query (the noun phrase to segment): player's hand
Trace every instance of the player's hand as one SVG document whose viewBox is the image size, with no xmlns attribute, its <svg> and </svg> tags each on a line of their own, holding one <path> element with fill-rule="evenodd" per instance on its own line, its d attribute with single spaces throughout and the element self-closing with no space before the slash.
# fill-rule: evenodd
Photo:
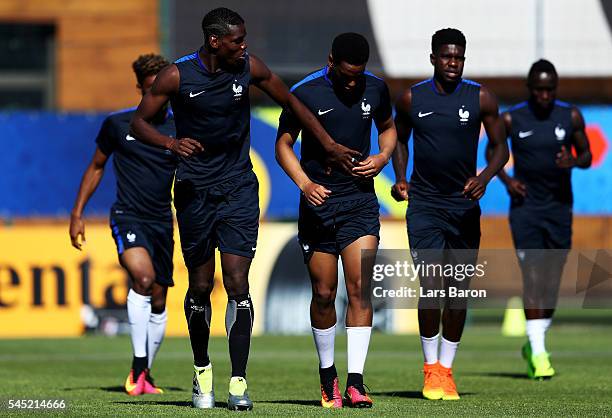
<svg viewBox="0 0 612 418">
<path fill-rule="evenodd" d="M 187 158 L 204 150 L 203 146 L 199 141 L 189 138 L 183 138 L 179 139 L 173 139 L 168 146 L 171 151 L 179 156 Z"/>
<path fill-rule="evenodd" d="M 78 216 L 71 215 L 69 233 L 72 245 L 74 247 L 79 250 L 82 250 L 82 244 L 85 243 L 85 230 L 84 223 L 81 217 L 76 217 Z M 79 243 L 79 237 L 81 238 Z"/>
<path fill-rule="evenodd" d="M 560 168 L 571 168 L 576 166 L 576 160 L 568 149 L 562 144 L 561 151 L 555 156 L 557 157 L 556 161 L 556 165 Z"/>
<path fill-rule="evenodd" d="M 475 201 L 480 199 L 484 195 L 486 188 L 486 183 L 483 179 L 478 176 L 476 176 L 468 179 L 465 184 L 463 192 L 464 196 L 467 198 Z"/>
<path fill-rule="evenodd" d="M 527 189 L 525 184 L 518 180 L 514 178 L 510 178 L 507 182 L 506 187 L 508 192 L 511 197 L 526 197 Z"/>
<path fill-rule="evenodd" d="M 323 186 L 310 181 L 303 186 L 302 191 L 308 202 L 315 206 L 319 206 L 322 205 L 332 192 Z"/>
<path fill-rule="evenodd" d="M 387 163 L 388 159 L 381 153 L 374 155 L 370 156 L 364 160 L 357 163 L 357 166 L 352 169 L 352 173 L 366 178 L 370 178 L 376 176 L 384 167 Z"/>
<path fill-rule="evenodd" d="M 340 168 L 348 174 L 355 175 L 352 170 L 356 165 L 361 158 L 361 153 L 355 150 L 349 148 L 337 143 L 334 143 L 333 148 L 328 153 L 326 160 L 328 164 L 336 166 Z"/>
<path fill-rule="evenodd" d="M 395 200 L 399 202 L 408 200 L 408 193 L 410 188 L 410 184 L 405 180 L 398 180 L 391 188 L 391 195 Z"/>
</svg>

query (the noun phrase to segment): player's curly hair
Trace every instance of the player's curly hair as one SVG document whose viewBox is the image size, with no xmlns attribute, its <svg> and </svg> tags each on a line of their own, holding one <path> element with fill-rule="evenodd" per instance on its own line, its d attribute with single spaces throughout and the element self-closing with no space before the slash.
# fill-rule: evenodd
<svg viewBox="0 0 612 418">
<path fill-rule="evenodd" d="M 132 64 L 132 67 L 137 79 L 138 83 L 141 84 L 143 83 L 145 78 L 152 75 L 156 75 L 166 66 L 170 64 L 163 56 L 156 54 L 151 53 L 151 54 L 140 55 Z"/>
<path fill-rule="evenodd" d="M 219 7 L 208 12 L 204 17 L 201 24 L 203 33 L 204 35 L 205 43 L 208 47 L 209 36 L 213 35 L 217 37 L 222 37 L 230 33 L 229 26 L 244 24 L 244 19 L 236 12 L 230 9 L 223 7 Z"/>
<path fill-rule="evenodd" d="M 532 81 L 536 74 L 545 73 L 552 74 L 555 78 L 559 78 L 555 66 L 549 61 L 544 59 L 540 59 L 532 64 L 528 73 L 528 81 Z"/>
<path fill-rule="evenodd" d="M 436 31 L 432 37 L 431 43 L 432 53 L 436 54 L 439 48 L 443 45 L 458 45 L 466 48 L 466 39 L 464 35 L 460 30 L 452 28 L 439 29 L 441 30 Z"/>
<path fill-rule="evenodd" d="M 349 32 L 350 33 L 343 33 L 335 37 L 332 44 L 332 55 L 334 62 L 339 63 L 344 61 L 345 62 L 354 65 L 361 65 L 367 63 L 369 56 L 369 44 L 365 37 L 361 34 Z"/>
</svg>

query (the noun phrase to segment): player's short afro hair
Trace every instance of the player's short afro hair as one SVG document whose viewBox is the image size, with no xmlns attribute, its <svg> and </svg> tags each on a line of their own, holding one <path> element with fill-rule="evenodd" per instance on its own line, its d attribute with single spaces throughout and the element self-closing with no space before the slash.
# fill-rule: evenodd
<svg viewBox="0 0 612 418">
<path fill-rule="evenodd" d="M 229 27 L 231 26 L 244 24 L 244 19 L 236 12 L 225 7 L 221 7 L 212 10 L 205 15 L 202 21 L 202 29 L 206 43 L 208 43 L 209 37 L 213 35 L 218 37 L 222 37 L 230 33 Z"/>
<path fill-rule="evenodd" d="M 464 35 L 460 30 L 452 28 L 445 28 L 437 31 L 433 34 L 431 42 L 432 53 L 436 54 L 439 48 L 443 45 L 458 45 L 466 48 L 466 39 Z"/>
<path fill-rule="evenodd" d="M 345 62 L 354 65 L 361 65 L 367 63 L 369 56 L 369 43 L 363 35 L 356 33 L 348 32 L 350 33 L 343 33 L 335 37 L 332 44 L 332 48 L 331 52 L 333 60 L 336 63 Z"/>
<path fill-rule="evenodd" d="M 141 55 L 132 63 L 132 67 L 137 79 L 138 83 L 141 84 L 143 83 L 145 78 L 152 75 L 156 75 L 166 66 L 170 64 L 163 56 L 156 54 L 150 53 L 152 54 Z"/>
<path fill-rule="evenodd" d="M 528 81 L 532 81 L 537 74 L 544 73 L 552 74 L 556 79 L 558 76 L 555 66 L 549 61 L 544 59 L 540 59 L 532 64 L 528 73 Z"/>
</svg>

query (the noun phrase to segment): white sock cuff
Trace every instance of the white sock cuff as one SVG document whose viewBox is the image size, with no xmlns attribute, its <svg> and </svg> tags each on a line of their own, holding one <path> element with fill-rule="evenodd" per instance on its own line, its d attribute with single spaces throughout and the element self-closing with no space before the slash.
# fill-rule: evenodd
<svg viewBox="0 0 612 418">
<path fill-rule="evenodd" d="M 346 328 L 347 332 L 352 331 L 350 332 L 361 333 L 366 333 L 371 332 L 372 328 L 371 326 L 361 326 L 351 327 L 347 326 Z"/>
<path fill-rule="evenodd" d="M 347 369 L 348 373 L 354 373 L 363 374 L 363 373 L 368 351 L 372 328 L 371 326 L 358 326 L 356 327 L 346 327 L 347 335 L 347 353 L 348 367 Z"/>
<path fill-rule="evenodd" d="M 133 353 L 135 357 L 147 357 L 147 335 L 151 312 L 151 296 L 146 296 L 138 294 L 132 289 L 129 290 L 127 300 L 127 312 L 130 325 Z"/>
<path fill-rule="evenodd" d="M 332 327 L 325 329 L 319 329 L 314 327 L 310 327 L 312 328 L 312 332 L 318 335 L 326 335 L 335 334 L 336 329 L 336 325 L 335 323 Z"/>
<path fill-rule="evenodd" d="M 420 336 L 421 347 L 423 352 L 424 360 L 425 364 L 436 364 L 439 359 L 438 353 L 439 349 L 439 341 L 440 333 L 439 333 L 432 337 Z"/>
<path fill-rule="evenodd" d="M 209 364 L 205 366 L 201 367 L 194 364 L 194 369 L 197 371 L 208 370 L 212 368 L 212 364 L 209 360 Z"/>
<path fill-rule="evenodd" d="M 157 324 L 161 324 L 167 321 L 168 316 L 167 314 L 167 310 L 166 308 L 163 312 L 159 313 L 154 313 L 152 312 L 150 316 L 150 322 L 156 323 Z"/>
<path fill-rule="evenodd" d="M 420 336 L 421 340 L 428 341 L 437 341 L 440 337 L 440 333 L 439 333 L 432 337 L 430 337 Z"/>
<path fill-rule="evenodd" d="M 147 296 L 139 294 L 131 288 L 128 293 L 127 300 L 130 302 L 140 306 L 143 306 L 151 303 L 151 296 Z"/>
<path fill-rule="evenodd" d="M 552 321 L 552 318 L 542 318 L 540 319 L 530 319 L 526 320 L 526 324 L 529 325 L 544 328 L 542 329 L 547 329 L 550 325 Z"/>
<path fill-rule="evenodd" d="M 459 342 L 455 342 L 449 341 L 442 337 L 440 347 L 439 361 L 440 365 L 446 368 L 452 368 L 453 362 L 458 348 Z"/>
<path fill-rule="evenodd" d="M 319 368 L 326 368 L 331 367 L 334 363 L 334 356 L 335 338 L 336 324 L 331 327 L 326 329 L 319 329 L 312 327 L 313 336 L 319 360 Z"/>
<path fill-rule="evenodd" d="M 447 340 L 443 337 L 442 336 L 441 341 L 444 344 L 455 346 L 458 346 L 460 343 L 460 341 L 454 342 Z"/>
<path fill-rule="evenodd" d="M 526 333 L 528 337 L 533 355 L 537 355 L 541 353 L 546 352 L 545 340 L 545 336 L 546 332 L 552 321 L 551 318 L 544 318 L 540 319 L 531 319 L 526 321 Z"/>
</svg>

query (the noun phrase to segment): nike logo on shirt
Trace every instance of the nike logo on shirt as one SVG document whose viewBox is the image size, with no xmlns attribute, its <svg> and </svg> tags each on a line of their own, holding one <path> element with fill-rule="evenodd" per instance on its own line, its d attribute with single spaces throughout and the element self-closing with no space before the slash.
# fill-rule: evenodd
<svg viewBox="0 0 612 418">
<path fill-rule="evenodd" d="M 196 97 L 197 96 L 205 92 L 206 91 L 202 91 L 197 93 L 190 92 L 189 94 L 190 98 Z"/>
<path fill-rule="evenodd" d="M 426 113 L 420 112 L 418 113 L 418 117 L 421 118 L 428 116 L 434 113 L 433 111 L 429 112 L 424 112 Z"/>
<path fill-rule="evenodd" d="M 519 138 L 523 139 L 532 135 L 533 135 L 534 131 L 532 130 L 524 132 L 520 131 L 519 132 L 518 134 Z"/>
<path fill-rule="evenodd" d="M 323 115 L 330 112 L 334 110 L 333 108 L 331 109 L 330 109 L 323 111 L 319 109 L 318 111 L 318 115 Z"/>
<path fill-rule="evenodd" d="M 127 142 L 128 141 L 133 141 L 137 139 L 132 136 L 128 134 L 126 137 Z"/>
</svg>

